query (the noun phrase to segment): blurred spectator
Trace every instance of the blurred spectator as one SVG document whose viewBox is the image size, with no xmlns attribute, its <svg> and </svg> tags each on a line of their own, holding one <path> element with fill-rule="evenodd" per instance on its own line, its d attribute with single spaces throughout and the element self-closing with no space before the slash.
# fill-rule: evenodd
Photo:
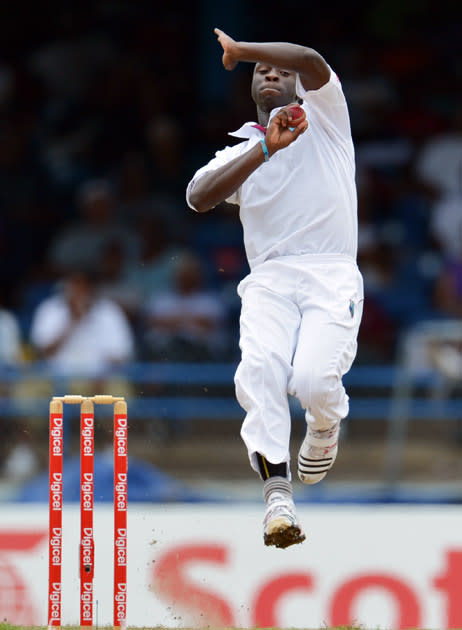
<svg viewBox="0 0 462 630">
<path fill-rule="evenodd" d="M 416 167 L 417 172 L 422 181 L 431 187 L 439 197 L 443 197 L 462 194 L 462 110 L 460 102 L 455 102 L 454 112 L 451 126 L 446 132 L 429 138 L 418 156 Z"/>
<path fill-rule="evenodd" d="M 122 364 L 133 357 L 134 342 L 131 329 L 121 309 L 113 302 L 98 296 L 93 274 L 81 272 L 70 273 L 64 281 L 62 292 L 46 300 L 38 307 L 33 320 L 31 332 L 31 340 L 40 355 L 53 367 L 59 369 L 60 373 L 70 374 L 75 370 L 87 377 L 99 376 L 113 366 Z"/>
<path fill-rule="evenodd" d="M 137 296 L 138 304 L 145 303 L 149 296 L 153 297 L 159 293 L 167 291 L 174 283 L 177 264 L 182 250 L 172 242 L 167 229 L 166 222 L 163 218 L 154 215 L 149 218 L 146 218 L 138 223 L 140 246 L 140 255 L 138 259 L 130 261 L 125 265 L 123 272 L 123 284 L 130 286 Z"/>
<path fill-rule="evenodd" d="M 52 94 L 74 100 L 81 99 L 85 90 L 91 87 L 91 82 L 93 77 L 107 68 L 109 64 L 116 56 L 115 48 L 109 37 L 103 33 L 88 33 L 86 20 L 84 16 L 68 9 L 63 11 L 61 23 L 63 27 L 62 37 L 47 41 L 30 56 L 29 64 L 32 69 L 42 80 Z"/>
<path fill-rule="evenodd" d="M 13 365 L 19 362 L 22 358 L 21 337 L 20 329 L 14 314 L 5 309 L 0 307 L 0 364 Z"/>
<path fill-rule="evenodd" d="M 456 391 L 461 389 L 462 369 L 462 343 L 445 343 L 440 345 L 435 344 L 430 350 L 430 354 L 432 366 L 436 368 L 445 378 L 447 381 L 444 393 L 448 398 L 452 389 Z M 460 436 L 458 441 L 460 442 Z"/>
<path fill-rule="evenodd" d="M 187 178 L 187 151 L 182 130 L 179 119 L 166 115 L 161 115 L 150 120 L 145 129 L 145 140 L 147 148 L 148 163 L 153 182 L 153 208 L 155 213 L 162 216 L 168 223 L 168 227 L 174 229 L 177 234 L 183 236 L 183 229 L 185 225 L 186 204 L 184 194 L 184 183 Z M 189 236 L 185 234 L 185 240 Z"/>
<path fill-rule="evenodd" d="M 163 116 L 152 119 L 149 123 L 146 130 L 146 137 L 149 154 L 156 180 L 156 187 L 168 190 L 176 186 L 180 179 L 184 168 L 184 159 L 182 159 L 182 153 L 184 148 L 181 128 L 177 119 L 166 116 Z"/>
<path fill-rule="evenodd" d="M 107 243 L 102 253 L 102 258 L 99 269 L 99 286 L 98 291 L 99 295 L 115 302 L 122 308 L 132 324 L 135 321 L 140 304 L 140 299 L 139 292 L 135 286 L 124 279 L 124 274 L 125 258 L 123 248 L 120 242 L 116 241 L 112 241 Z"/>
<path fill-rule="evenodd" d="M 170 290 L 153 296 L 148 302 L 145 309 L 146 327 L 146 339 L 151 355 L 156 358 L 168 358 L 172 360 L 205 360 L 220 357 L 226 349 L 226 334 L 225 330 L 226 314 L 224 304 L 217 293 L 205 289 L 203 285 L 203 272 L 199 259 L 191 254 L 183 254 L 177 262 L 175 273 L 175 284 Z"/>
<path fill-rule="evenodd" d="M 120 170 L 118 174 L 117 195 L 118 215 L 127 220 L 134 222 L 147 216 L 153 212 L 153 205 L 151 195 L 149 175 L 145 158 L 141 152 L 132 152 L 127 153 L 122 157 Z"/>
<path fill-rule="evenodd" d="M 455 258 L 447 262 L 443 267 L 436 281 L 433 297 L 434 299 L 434 306 L 437 312 L 444 317 L 456 319 L 460 319 L 462 329 L 462 256 L 459 258 Z"/>
<path fill-rule="evenodd" d="M 238 217 L 238 208 L 234 205 L 223 202 L 205 217 L 195 212 L 193 229 L 190 235 L 189 243 L 209 265 L 209 271 L 211 279 L 218 287 L 228 281 L 233 281 L 235 288 L 238 283 L 248 272 L 248 267 L 243 244 L 242 226 Z"/>
<path fill-rule="evenodd" d="M 345 54 L 345 67 L 340 78 L 351 113 L 351 121 L 358 139 L 369 137 L 376 134 L 378 120 L 383 120 L 396 106 L 398 102 L 398 95 L 389 75 L 381 74 L 375 72 L 369 55 L 364 55 L 359 47 L 353 47 Z"/>
<path fill-rule="evenodd" d="M 363 316 L 358 339 L 358 361 L 364 363 L 385 363 L 393 360 L 397 339 L 397 326 L 387 307 L 387 301 L 384 297 L 392 284 L 393 273 L 392 262 L 389 252 L 381 246 L 372 226 L 362 223 L 360 227 L 359 236 L 358 263 L 363 274 L 365 298 L 363 312 Z"/>
<path fill-rule="evenodd" d="M 116 204 L 114 194 L 110 185 L 106 180 L 92 180 L 85 183 L 78 192 L 78 203 L 81 213 L 81 220 L 58 233 L 50 249 L 50 261 L 59 271 L 85 267 L 97 268 L 101 262 L 104 250 L 108 243 L 116 241 L 121 244 L 127 259 L 135 257 L 137 250 L 137 241 L 133 233 L 124 225 L 116 220 Z"/>
<path fill-rule="evenodd" d="M 459 194 L 446 195 L 440 200 L 435 203 L 432 209 L 431 228 L 444 257 L 456 260 L 462 260 L 462 188 Z"/>
<path fill-rule="evenodd" d="M 1 472 L 4 480 L 19 483 L 31 478 L 40 470 L 40 463 L 39 458 L 33 447 L 26 431 L 21 431 L 9 437 L 9 446 L 8 451 L 2 463 Z"/>
</svg>

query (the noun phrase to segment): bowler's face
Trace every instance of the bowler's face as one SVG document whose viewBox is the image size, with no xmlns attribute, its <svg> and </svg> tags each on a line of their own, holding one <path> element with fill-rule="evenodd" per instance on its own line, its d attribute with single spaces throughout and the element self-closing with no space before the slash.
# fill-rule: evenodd
<svg viewBox="0 0 462 630">
<path fill-rule="evenodd" d="M 254 69 L 251 92 L 253 100 L 259 109 L 268 113 L 274 108 L 284 106 L 295 101 L 296 97 L 295 85 L 296 77 L 295 72 L 290 71 L 272 66 L 267 64 L 257 63 Z"/>
</svg>

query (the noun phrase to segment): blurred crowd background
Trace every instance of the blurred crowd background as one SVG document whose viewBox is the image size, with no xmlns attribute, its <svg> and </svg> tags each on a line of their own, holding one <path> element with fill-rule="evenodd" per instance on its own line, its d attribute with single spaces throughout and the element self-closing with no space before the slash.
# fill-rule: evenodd
<svg viewBox="0 0 462 630">
<path fill-rule="evenodd" d="M 218 149 L 234 141 L 226 134 L 256 116 L 250 96 L 251 65 L 241 65 L 231 74 L 222 69 L 220 49 L 212 30 L 216 25 L 238 39 L 258 41 L 291 41 L 316 48 L 338 74 L 348 101 L 356 151 L 359 212 L 359 265 L 364 277 L 366 298 L 356 365 L 394 364 L 402 334 L 424 320 L 462 320 L 462 66 L 460 58 L 460 13 L 457 1 L 434 4 L 427 0 L 379 0 L 339 4 L 266 1 L 217 3 L 210 0 L 170 5 L 143 1 L 111 0 L 75 3 L 43 2 L 29 10 L 21 2 L 0 8 L 0 363 L 9 366 L 45 361 L 61 370 L 99 377 L 109 366 L 137 361 L 237 362 L 239 303 L 235 288 L 247 271 L 237 207 L 223 204 L 211 213 L 196 215 L 185 204 L 185 188 L 194 171 L 210 159 Z M 457 356 L 447 364 L 455 379 L 460 366 Z"/>
</svg>

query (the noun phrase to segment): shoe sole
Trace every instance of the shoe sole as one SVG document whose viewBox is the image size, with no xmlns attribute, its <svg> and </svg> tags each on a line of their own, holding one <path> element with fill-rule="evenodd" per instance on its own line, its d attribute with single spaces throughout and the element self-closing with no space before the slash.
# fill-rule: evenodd
<svg viewBox="0 0 462 630">
<path fill-rule="evenodd" d="M 302 543 L 306 538 L 305 534 L 302 531 L 298 525 L 288 525 L 286 519 L 282 518 L 276 518 L 271 523 L 268 532 L 264 534 L 264 544 L 267 546 L 273 546 L 284 549 L 292 545 Z"/>
</svg>

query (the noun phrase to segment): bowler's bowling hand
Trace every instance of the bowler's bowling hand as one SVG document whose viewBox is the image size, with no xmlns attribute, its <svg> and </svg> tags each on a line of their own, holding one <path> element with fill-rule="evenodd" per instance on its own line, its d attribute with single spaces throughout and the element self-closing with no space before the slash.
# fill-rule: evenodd
<svg viewBox="0 0 462 630">
<path fill-rule="evenodd" d="M 289 107 L 282 109 L 272 118 L 266 133 L 266 144 L 270 155 L 281 149 L 286 147 L 293 142 L 303 133 L 308 129 L 308 122 L 305 118 L 295 126 L 292 126 L 292 117 Z"/>
<path fill-rule="evenodd" d="M 237 65 L 239 60 L 237 56 L 237 42 L 225 33 L 216 27 L 213 32 L 218 36 L 218 40 L 223 48 L 223 55 L 222 59 L 223 65 L 225 69 L 230 71 L 234 69 Z"/>
</svg>

